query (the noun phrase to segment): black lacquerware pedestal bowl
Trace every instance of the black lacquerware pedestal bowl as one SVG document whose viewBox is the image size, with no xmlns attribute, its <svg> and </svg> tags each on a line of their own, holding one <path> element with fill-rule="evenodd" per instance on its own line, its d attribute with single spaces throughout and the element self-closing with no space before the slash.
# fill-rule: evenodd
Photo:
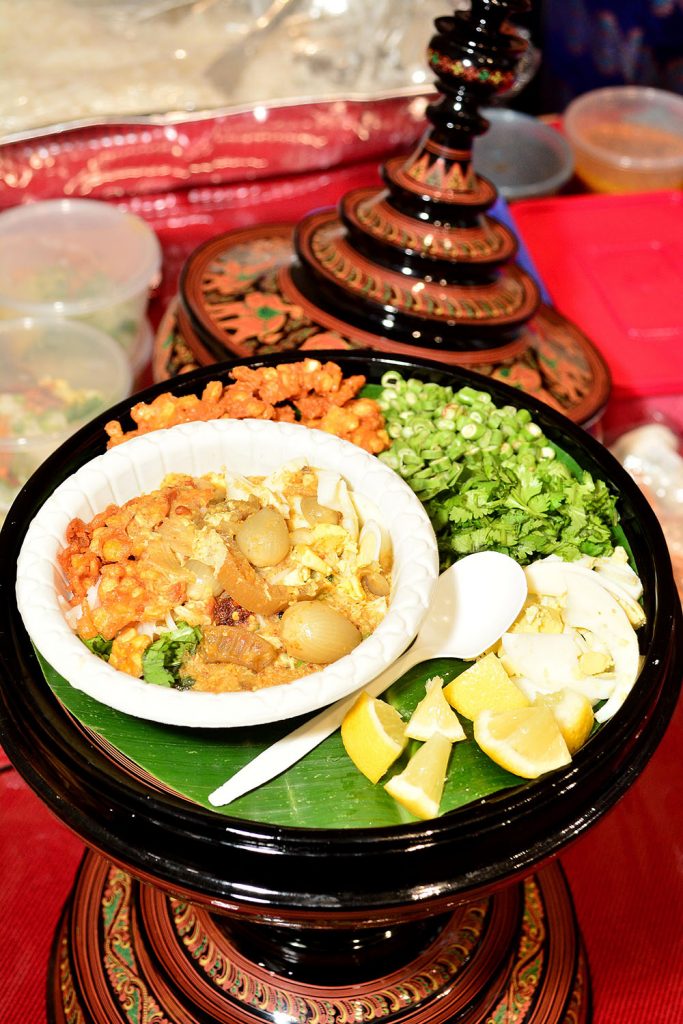
<svg viewBox="0 0 683 1024">
<path fill-rule="evenodd" d="M 11 510 L 2 535 L 1 617 L 8 636 L 0 654 L 0 740 L 23 777 L 39 796 L 89 847 L 55 938 L 48 996 L 52 1022 L 289 1022 L 443 1021 L 565 1024 L 590 1020 L 590 984 L 571 899 L 555 855 L 612 807 L 639 775 L 662 737 L 677 698 L 682 671 L 680 609 L 665 541 L 653 512 L 632 480 L 601 445 L 565 418 L 520 393 L 464 370 L 422 360 L 335 353 L 315 353 L 377 383 L 387 369 L 439 383 L 486 388 L 496 403 L 528 407 L 549 438 L 618 492 L 621 521 L 644 585 L 645 626 L 639 641 L 646 661 L 636 685 L 619 713 L 590 739 L 567 768 L 425 822 L 378 828 L 289 828 L 214 813 L 155 786 L 142 772 L 128 772 L 54 697 L 22 625 L 14 597 L 16 559 L 29 522 L 57 484 L 105 448 L 104 422 L 127 414 L 125 404 L 92 422 L 57 451 L 26 485 Z M 228 365 L 212 366 L 151 388 L 137 398 L 148 401 L 160 392 L 199 393 L 208 380 L 227 377 Z"/>
</svg>

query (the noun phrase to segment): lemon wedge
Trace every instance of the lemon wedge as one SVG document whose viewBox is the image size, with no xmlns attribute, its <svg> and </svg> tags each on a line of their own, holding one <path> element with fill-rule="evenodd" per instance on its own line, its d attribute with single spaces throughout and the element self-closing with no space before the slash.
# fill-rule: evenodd
<svg viewBox="0 0 683 1024">
<path fill-rule="evenodd" d="M 437 816 L 445 782 L 452 744 L 446 737 L 437 732 L 432 735 L 417 751 L 409 761 L 404 771 L 391 778 L 384 786 L 387 793 L 417 818 L 426 819 Z"/>
<path fill-rule="evenodd" d="M 566 688 L 554 693 L 539 695 L 534 702 L 538 707 L 545 707 L 551 711 L 558 725 L 569 751 L 573 755 L 587 740 L 592 730 L 594 722 L 594 715 L 591 703 L 585 695 L 574 690 Z"/>
<path fill-rule="evenodd" d="M 406 736 L 415 739 L 425 741 L 431 737 L 435 732 L 439 732 L 452 742 L 464 740 L 466 736 L 461 724 L 443 694 L 443 678 L 437 675 L 427 680 L 425 685 L 426 693 L 425 697 L 419 702 L 407 724 L 405 732 Z"/>
<path fill-rule="evenodd" d="M 345 716 L 341 725 L 341 738 L 347 753 L 355 765 L 371 782 L 376 783 L 405 749 L 408 739 L 405 735 L 405 724 L 398 711 L 387 703 L 377 698 L 371 697 L 365 690 L 359 696 Z"/>
<path fill-rule="evenodd" d="M 500 711 L 483 710 L 474 720 L 474 738 L 482 750 L 496 763 L 508 771 L 521 777 L 531 779 L 571 763 L 571 756 L 559 726 L 552 712 L 547 707 L 532 706 Z"/>
<path fill-rule="evenodd" d="M 473 721 L 483 710 L 501 711 L 525 707 L 530 703 L 524 693 L 512 682 L 498 657 L 490 652 L 477 661 L 447 685 L 442 692 L 446 700 L 458 713 Z"/>
</svg>

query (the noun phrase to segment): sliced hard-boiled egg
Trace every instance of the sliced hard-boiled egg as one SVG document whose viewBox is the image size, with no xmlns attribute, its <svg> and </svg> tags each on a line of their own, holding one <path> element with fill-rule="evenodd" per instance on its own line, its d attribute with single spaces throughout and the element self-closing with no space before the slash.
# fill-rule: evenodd
<svg viewBox="0 0 683 1024">
<path fill-rule="evenodd" d="M 332 572 L 332 567 L 322 559 L 308 546 L 301 544 L 296 544 L 291 552 L 291 556 L 292 560 L 307 568 L 314 570 L 326 576 Z"/>
<path fill-rule="evenodd" d="M 322 557 L 329 556 L 330 554 L 341 555 L 349 540 L 349 535 L 343 527 L 330 524 L 320 524 L 312 528 L 309 532 L 308 544 Z"/>
<path fill-rule="evenodd" d="M 572 634 L 568 633 L 555 634 L 545 633 L 505 633 L 501 639 L 502 657 L 504 665 L 513 676 L 522 677 L 530 682 L 538 693 L 548 693 L 564 687 L 573 685 L 582 674 L 579 665 L 580 650 Z"/>
<path fill-rule="evenodd" d="M 354 541 L 358 539 L 360 524 L 358 514 L 351 498 L 347 484 L 339 474 L 333 471 L 321 469 L 318 474 L 317 500 L 319 504 L 338 512 L 342 515 L 341 524 Z"/>
<path fill-rule="evenodd" d="M 261 481 L 251 481 L 239 475 L 226 472 L 226 497 L 229 499 L 246 501 L 253 497 L 257 498 L 261 506 L 269 506 L 278 510 L 285 519 L 289 519 L 290 511 L 288 501 L 282 494 L 270 489 Z"/>
<path fill-rule="evenodd" d="M 380 513 L 378 507 L 375 502 L 363 494 L 357 493 L 355 490 L 352 494 L 352 499 L 361 523 L 371 519 L 380 520 Z"/>
<path fill-rule="evenodd" d="M 548 558 L 536 561 L 526 566 L 524 570 L 527 582 L 528 589 L 531 594 L 559 597 L 566 593 L 567 585 L 567 574 L 566 569 L 569 564 L 553 555 Z"/>
<path fill-rule="evenodd" d="M 552 693 L 565 687 L 570 687 L 585 695 L 593 704 L 611 697 L 614 687 L 614 677 L 612 673 L 602 676 L 584 670 L 583 661 L 587 647 L 584 639 L 572 630 L 562 634 L 520 633 L 508 633 L 503 636 L 501 642 L 501 660 L 515 683 L 531 701 L 539 695 Z"/>
<path fill-rule="evenodd" d="M 343 570 L 342 566 L 337 583 L 338 590 L 342 593 L 347 595 L 357 601 L 361 601 L 368 602 L 369 596 L 364 589 L 360 580 L 353 572 L 346 573 Z"/>
<path fill-rule="evenodd" d="M 552 557 L 532 564 L 525 570 L 530 591 L 541 594 L 564 595 L 563 615 L 566 633 L 556 636 L 551 635 L 507 634 L 501 641 L 506 663 L 514 674 L 521 677 L 519 685 L 528 695 L 531 687 L 538 693 L 547 693 L 571 685 L 594 701 L 605 699 L 606 703 L 596 712 L 596 721 L 603 722 L 610 718 L 621 705 L 635 682 L 640 666 L 638 643 L 632 620 L 624 607 L 624 599 L 635 603 L 626 591 L 618 587 L 619 595 L 614 594 L 615 585 L 584 565 L 563 562 Z M 593 651 L 610 656 L 605 662 L 606 671 L 598 674 L 586 653 Z M 637 624 L 642 624 L 643 618 L 637 617 Z"/>
<path fill-rule="evenodd" d="M 611 557 L 600 557 L 595 560 L 594 570 L 600 583 L 608 589 L 623 607 L 632 625 L 637 628 L 645 623 L 646 617 L 639 600 L 643 593 L 642 583 L 638 575 L 628 563 L 627 556 L 623 548 L 617 548 Z"/>
<path fill-rule="evenodd" d="M 255 492 L 254 484 L 245 477 L 243 475 L 226 470 L 224 477 L 224 481 L 226 489 L 226 498 L 232 500 L 248 500 Z"/>
<path fill-rule="evenodd" d="M 584 570 L 584 577 L 600 584 L 619 604 L 623 609 L 633 627 L 637 628 L 643 625 L 646 620 L 645 614 L 637 599 L 633 597 L 629 590 L 609 573 L 601 572 L 596 566 L 595 570 Z"/>
<path fill-rule="evenodd" d="M 596 713 L 596 721 L 603 722 L 610 718 L 621 705 L 630 691 L 638 675 L 640 664 L 639 647 L 637 637 L 629 619 L 619 602 L 596 581 L 579 575 L 569 574 L 568 581 L 565 620 L 568 626 L 578 629 L 588 629 L 607 647 L 613 662 L 613 686 L 610 698 Z"/>
<path fill-rule="evenodd" d="M 290 487 L 292 477 L 296 476 L 307 464 L 306 459 L 302 457 L 290 460 L 279 467 L 263 479 L 262 484 L 267 490 L 279 493 L 287 491 Z"/>
<path fill-rule="evenodd" d="M 613 679 L 601 676 L 587 675 L 581 675 L 572 681 L 570 688 L 586 697 L 593 707 L 601 701 L 607 701 L 611 695 L 613 687 Z M 542 689 L 537 683 L 526 677 L 514 677 L 513 681 L 532 704 L 542 696 L 546 696 L 559 691 L 555 688 L 549 689 Z"/>
<path fill-rule="evenodd" d="M 362 567 L 375 563 L 379 564 L 383 570 L 387 571 L 391 567 L 392 559 L 392 546 L 389 532 L 376 519 L 369 519 L 362 526 L 358 540 L 358 565 Z"/>
<path fill-rule="evenodd" d="M 624 548 L 618 546 L 610 556 L 602 556 L 595 559 L 594 564 L 595 571 L 602 577 L 608 577 L 624 589 L 636 600 L 642 596 L 643 590 L 642 582 L 637 574 L 628 561 L 628 556 Z"/>
<path fill-rule="evenodd" d="M 565 629 L 560 608 L 531 601 L 527 604 L 510 628 L 508 632 L 537 633 L 562 633 Z"/>
<path fill-rule="evenodd" d="M 226 557 L 226 546 L 222 537 L 215 529 L 207 527 L 197 531 L 193 536 L 191 557 L 210 566 L 217 574 L 224 562 Z"/>
<path fill-rule="evenodd" d="M 224 472 L 224 479 L 226 490 L 226 498 L 236 500 L 246 500 L 255 495 L 262 504 L 269 505 L 277 509 L 288 519 L 291 511 L 288 500 L 285 496 L 291 482 L 291 478 L 300 472 L 307 464 L 306 459 L 292 459 L 261 480 L 249 479 L 242 475 L 228 470 Z"/>
<path fill-rule="evenodd" d="M 530 592 L 541 595 L 560 596 L 566 593 L 567 581 L 570 576 L 582 576 L 600 584 L 620 603 L 633 627 L 637 628 L 645 624 L 645 615 L 638 599 L 642 594 L 642 584 L 634 570 L 618 555 L 608 557 L 570 562 L 563 561 L 553 556 L 535 562 L 526 567 L 525 571 Z M 623 552 L 624 558 L 627 554 L 621 549 L 615 549 Z"/>
</svg>

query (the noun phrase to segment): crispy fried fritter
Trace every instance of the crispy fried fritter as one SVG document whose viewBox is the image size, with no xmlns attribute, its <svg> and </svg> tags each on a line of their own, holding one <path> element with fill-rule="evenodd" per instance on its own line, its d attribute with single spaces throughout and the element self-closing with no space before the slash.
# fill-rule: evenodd
<svg viewBox="0 0 683 1024">
<path fill-rule="evenodd" d="M 80 519 L 73 519 L 67 529 L 66 546 L 57 557 L 72 596 L 71 606 L 82 605 L 84 613 L 78 624 L 78 634 L 87 639 L 100 634 L 108 640 L 132 622 L 148 616 L 152 619 L 162 618 L 185 598 L 185 583 L 172 579 L 149 559 L 144 557 L 150 536 L 157 526 L 169 516 L 184 516 L 205 505 L 215 496 L 215 488 L 204 481 L 178 475 L 173 483 L 151 494 L 135 497 L 121 506 L 111 505 L 86 524 Z M 89 589 L 99 581 L 97 606 L 90 609 L 85 599 Z"/>
<path fill-rule="evenodd" d="M 235 367 L 231 372 L 234 383 L 225 386 L 219 381 L 208 382 L 200 398 L 194 395 L 176 397 L 169 393 L 159 395 L 150 403 L 139 403 L 131 409 L 131 416 L 138 428 L 125 433 L 119 421 L 111 421 L 104 427 L 109 437 L 108 448 L 138 435 L 190 421 L 204 421 L 221 418 L 254 418 L 293 422 L 298 419 L 304 425 L 324 430 L 351 441 L 373 453 L 385 450 L 390 443 L 380 408 L 372 398 L 355 398 L 365 383 L 365 376 L 355 375 L 345 378 L 336 363 L 307 358 L 301 361 L 254 369 L 244 366 Z"/>
</svg>

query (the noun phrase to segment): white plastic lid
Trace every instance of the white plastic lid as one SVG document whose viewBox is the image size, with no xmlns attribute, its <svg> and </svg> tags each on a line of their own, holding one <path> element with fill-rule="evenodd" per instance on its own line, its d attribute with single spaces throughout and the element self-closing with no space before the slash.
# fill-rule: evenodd
<svg viewBox="0 0 683 1024">
<path fill-rule="evenodd" d="M 59 315 L 65 317 L 79 317 L 126 300 L 147 290 L 156 283 L 161 265 L 161 249 L 155 233 L 141 218 L 102 201 L 79 199 L 62 199 L 30 203 L 0 213 L 0 305 L 33 316 Z"/>
<path fill-rule="evenodd" d="M 2 368 L 0 379 L 0 452 L 39 445 L 53 439 L 59 443 L 95 416 L 131 394 L 132 372 L 124 351 L 113 339 L 89 325 L 77 321 L 25 319 L 0 321 L 0 364 Z"/>
</svg>

